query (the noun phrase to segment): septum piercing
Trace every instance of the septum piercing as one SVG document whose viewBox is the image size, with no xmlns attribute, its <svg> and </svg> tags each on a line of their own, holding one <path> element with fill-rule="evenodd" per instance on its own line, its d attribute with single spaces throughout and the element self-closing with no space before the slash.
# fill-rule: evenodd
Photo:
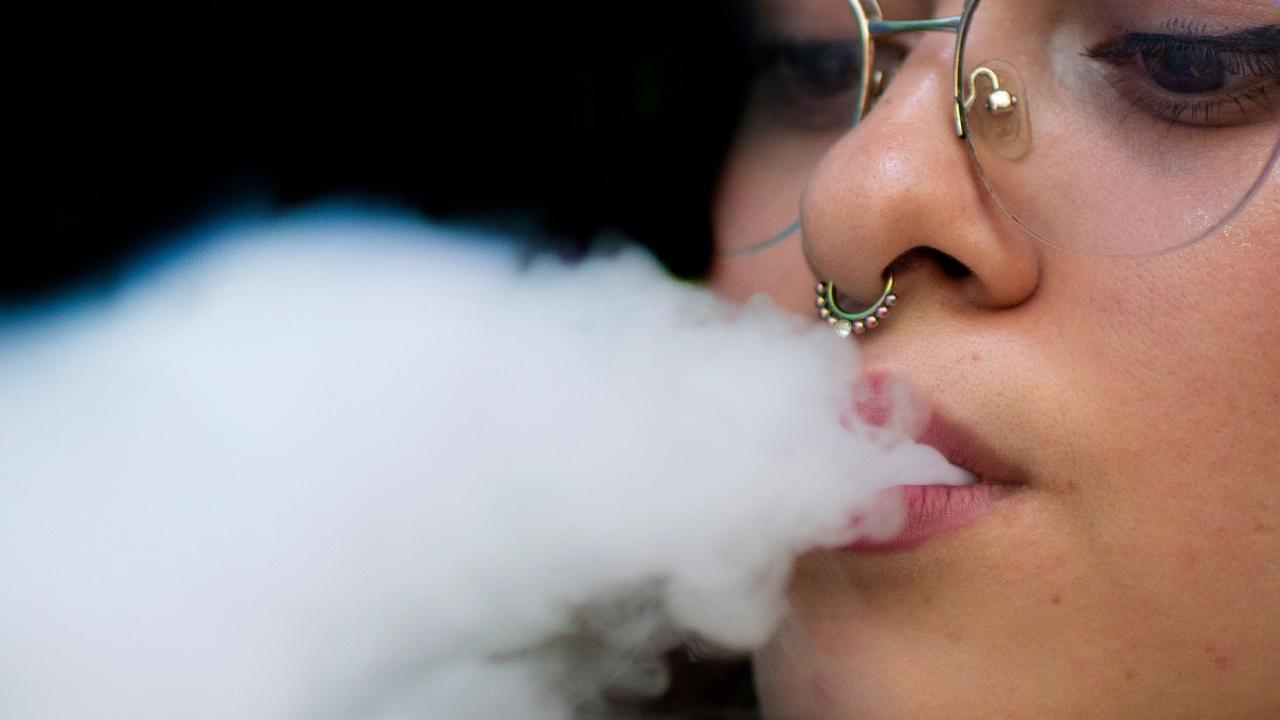
<svg viewBox="0 0 1280 720">
<path fill-rule="evenodd" d="M 827 282 L 819 282 L 816 287 L 818 313 L 821 319 L 827 322 L 839 336 L 847 338 L 852 335 L 859 336 L 878 327 L 889 314 L 889 308 L 896 304 L 898 297 L 893 293 L 894 279 L 890 274 L 881 296 L 868 308 L 859 312 L 850 313 L 840 308 L 837 302 L 835 284 Z"/>
</svg>

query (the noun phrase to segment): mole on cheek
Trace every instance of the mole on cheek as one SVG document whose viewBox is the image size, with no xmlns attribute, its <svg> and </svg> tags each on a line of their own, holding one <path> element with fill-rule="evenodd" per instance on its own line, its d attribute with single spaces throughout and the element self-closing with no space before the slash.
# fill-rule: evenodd
<svg viewBox="0 0 1280 720">
<path fill-rule="evenodd" d="M 1226 670 L 1231 668 L 1236 663 L 1227 651 L 1222 649 L 1215 642 L 1209 642 L 1204 649 L 1205 654 L 1209 657 L 1214 667 L 1220 670 Z"/>
</svg>

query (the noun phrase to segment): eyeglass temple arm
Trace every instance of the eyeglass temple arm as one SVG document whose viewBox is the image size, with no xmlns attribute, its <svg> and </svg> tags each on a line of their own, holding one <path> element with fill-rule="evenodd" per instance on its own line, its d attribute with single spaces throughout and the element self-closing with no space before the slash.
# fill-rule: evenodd
<svg viewBox="0 0 1280 720">
<path fill-rule="evenodd" d="M 958 16 L 913 20 L 870 20 L 867 25 L 871 36 L 878 36 L 899 34 L 924 31 L 958 32 L 963 22 L 963 16 Z"/>
</svg>

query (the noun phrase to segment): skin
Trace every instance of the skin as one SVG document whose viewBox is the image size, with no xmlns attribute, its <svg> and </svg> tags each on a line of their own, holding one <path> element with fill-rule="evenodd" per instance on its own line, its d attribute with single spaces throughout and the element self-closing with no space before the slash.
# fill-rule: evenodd
<svg viewBox="0 0 1280 720">
<path fill-rule="evenodd" d="M 1252 204 L 1223 231 L 1187 249 L 1148 259 L 1114 259 L 1060 251 L 1028 235 L 994 204 L 949 123 L 952 38 L 933 34 L 915 41 L 894 82 L 860 126 L 836 140 L 807 183 L 802 204 L 803 236 L 750 257 L 720 259 L 710 279 L 715 290 L 735 299 L 766 290 L 783 307 L 811 315 L 814 277 L 830 280 L 854 298 L 876 297 L 885 268 L 893 268 L 902 300 L 884 327 L 859 340 L 866 371 L 893 373 L 925 393 L 935 409 L 969 429 L 998 454 L 1024 468 L 1027 487 L 979 521 L 904 552 L 867 555 L 827 552 L 802 559 L 793 582 L 795 618 L 756 659 L 757 683 L 769 720 L 989 718 L 1280 718 L 1280 398 L 1280 178 L 1273 172 Z M 731 156 L 715 212 L 719 246 L 732 245 L 753 222 L 751 205 L 734 200 L 751 191 L 752 168 Z M 967 273 L 946 273 L 942 254 L 963 265 Z M 957 12 L 959 5 L 945 3 L 919 16 Z"/>
</svg>

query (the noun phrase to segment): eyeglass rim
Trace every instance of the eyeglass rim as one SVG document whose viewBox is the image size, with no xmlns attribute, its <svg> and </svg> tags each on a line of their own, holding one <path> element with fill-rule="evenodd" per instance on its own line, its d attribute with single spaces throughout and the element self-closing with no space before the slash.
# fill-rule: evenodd
<svg viewBox="0 0 1280 720">
<path fill-rule="evenodd" d="M 1030 236 L 1056 249 L 1083 256 L 1122 259 L 1154 258 L 1183 250 L 1215 235 L 1224 229 L 1248 207 L 1266 184 L 1267 179 L 1280 167 L 1280 136 L 1277 137 L 1269 158 L 1245 194 L 1212 225 L 1187 239 L 1153 249 L 1137 252 L 1127 252 L 1103 249 L 1083 249 L 1056 242 L 1033 229 L 1004 200 L 987 176 L 987 170 L 981 161 L 969 132 L 967 112 L 964 105 L 964 63 L 968 36 L 975 13 L 982 0 L 967 0 L 958 30 L 953 67 L 955 95 L 954 109 L 957 135 L 965 141 L 979 175 L 988 194 L 1008 217 Z M 871 47 L 867 61 L 873 61 L 875 51 Z"/>
</svg>

